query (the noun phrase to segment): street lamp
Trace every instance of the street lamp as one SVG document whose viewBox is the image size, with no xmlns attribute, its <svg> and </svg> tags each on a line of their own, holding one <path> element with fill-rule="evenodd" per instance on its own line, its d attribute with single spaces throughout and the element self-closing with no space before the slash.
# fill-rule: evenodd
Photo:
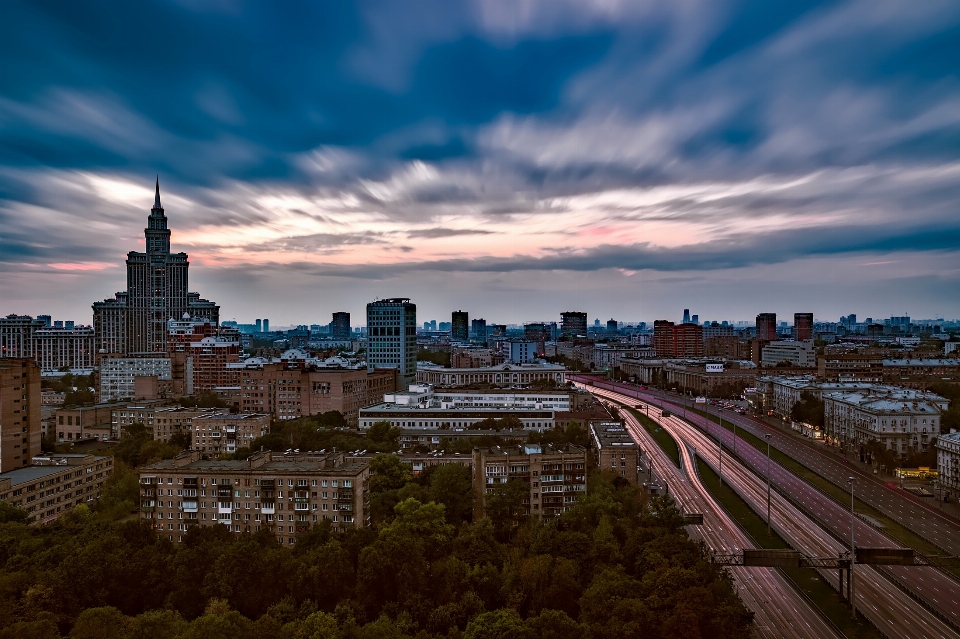
<svg viewBox="0 0 960 639">
<path fill-rule="evenodd" d="M 764 435 L 767 443 L 767 466 L 766 470 L 767 480 L 767 498 L 766 502 L 767 510 L 767 528 L 768 536 L 771 536 L 771 518 L 770 514 L 771 510 L 771 486 L 770 463 L 770 442 L 771 436 L 769 433 Z"/>
<path fill-rule="evenodd" d="M 851 501 L 851 527 L 850 550 L 850 569 L 848 582 L 850 591 L 851 614 L 853 619 L 856 619 L 855 593 L 854 584 L 855 548 L 855 524 L 854 501 L 854 488 L 855 478 L 851 476 L 847 479 L 850 485 Z"/>
</svg>

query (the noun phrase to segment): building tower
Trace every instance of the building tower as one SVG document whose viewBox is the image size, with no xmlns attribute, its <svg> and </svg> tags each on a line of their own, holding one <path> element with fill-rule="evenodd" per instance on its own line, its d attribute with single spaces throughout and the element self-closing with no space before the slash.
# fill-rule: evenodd
<svg viewBox="0 0 960 639">
<path fill-rule="evenodd" d="M 0 473 L 28 466 L 32 463 L 32 456 L 41 454 L 41 383 L 40 368 L 32 358 L 0 358 Z"/>
<path fill-rule="evenodd" d="M 804 341 L 814 339 L 813 329 L 814 321 L 813 313 L 795 313 L 794 318 L 794 339 L 798 341 Z"/>
<path fill-rule="evenodd" d="M 417 347 L 416 336 L 416 305 L 410 302 L 409 298 L 391 298 L 367 303 L 367 326 L 368 336 L 367 363 L 369 368 L 398 368 L 398 388 L 405 389 L 416 380 Z"/>
<path fill-rule="evenodd" d="M 561 315 L 561 323 L 560 332 L 561 336 L 568 336 L 587 335 L 587 313 L 583 312 L 563 312 Z"/>
<path fill-rule="evenodd" d="M 99 353 L 151 353 L 166 352 L 166 326 L 170 319 L 180 320 L 185 314 L 194 319 L 207 319 L 217 325 L 219 321 L 219 308 L 215 303 L 200 298 L 199 294 L 188 292 L 188 254 L 170 252 L 170 233 L 160 198 L 158 177 L 154 203 L 144 230 L 146 252 L 129 252 L 127 258 L 127 288 L 114 298 L 93 304 L 95 337 Z"/>
<path fill-rule="evenodd" d="M 451 332 L 451 340 L 460 341 L 466 342 L 469 338 L 469 326 L 468 313 L 461 310 L 459 310 L 452 313 Z"/>
<path fill-rule="evenodd" d="M 485 344 L 487 340 L 487 328 L 485 318 L 479 318 L 471 321 L 471 330 L 474 341 Z"/>
<path fill-rule="evenodd" d="M 776 313 L 761 313 L 756 316 L 756 339 L 761 340 L 774 341 L 777 339 L 776 320 Z"/>
<path fill-rule="evenodd" d="M 686 324 L 691 322 L 690 312 L 689 309 L 684 309 L 682 323 Z"/>
<path fill-rule="evenodd" d="M 332 316 L 332 321 L 330 325 L 330 329 L 331 337 L 335 340 L 351 340 L 351 335 L 350 312 L 334 312 Z"/>
</svg>

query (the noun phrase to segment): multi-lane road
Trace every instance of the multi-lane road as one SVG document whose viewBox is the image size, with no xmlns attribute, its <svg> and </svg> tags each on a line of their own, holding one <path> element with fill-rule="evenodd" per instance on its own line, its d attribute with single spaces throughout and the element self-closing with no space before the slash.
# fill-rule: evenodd
<svg viewBox="0 0 960 639">
<path fill-rule="evenodd" d="M 888 636 L 956 637 L 956 632 L 906 594 L 905 589 L 919 596 L 944 619 L 956 627 L 960 622 L 954 603 L 960 596 L 957 581 L 934 568 L 857 566 L 863 613 Z M 774 463 L 771 467 L 770 480 L 778 494 L 775 498 L 776 514 L 771 518 L 779 533 L 804 553 L 819 556 L 834 556 L 844 548 L 849 537 L 851 517 L 848 510 L 786 469 Z M 728 458 L 724 466 L 725 474 L 744 499 L 758 508 L 757 499 L 765 499 L 764 483 L 766 460 L 762 453 L 742 440 L 737 449 L 743 463 Z M 675 417 L 660 421 L 684 447 L 695 445 L 701 449 L 701 456 L 716 468 L 716 438 L 720 431 L 719 426 L 696 414 L 690 414 L 687 422 Z M 859 545 L 888 547 L 898 544 L 859 518 L 855 527 Z M 634 401 L 628 396 L 592 388 L 597 394 L 621 401 Z M 732 434 L 723 431 L 728 447 L 732 441 Z M 836 575 L 824 574 L 836 584 Z"/>
</svg>

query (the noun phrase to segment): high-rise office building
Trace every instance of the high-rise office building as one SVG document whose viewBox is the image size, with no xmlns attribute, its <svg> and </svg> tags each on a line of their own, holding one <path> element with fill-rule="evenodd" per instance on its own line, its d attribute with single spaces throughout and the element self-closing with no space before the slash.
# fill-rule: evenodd
<svg viewBox="0 0 960 639">
<path fill-rule="evenodd" d="M 696 324 L 699 324 L 699 318 L 698 314 L 694 314 L 691 316 L 690 323 Z"/>
<path fill-rule="evenodd" d="M 618 332 L 618 322 L 612 318 L 606 322 L 606 329 L 607 333 L 614 334 Z"/>
<path fill-rule="evenodd" d="M 469 339 L 469 326 L 468 313 L 461 310 L 459 310 L 452 313 L 451 330 L 451 340 L 466 341 Z"/>
<path fill-rule="evenodd" d="M 776 318 L 776 313 L 761 313 L 756 316 L 756 336 L 758 340 L 763 340 L 774 341 L 777 339 Z"/>
<path fill-rule="evenodd" d="M 0 358 L 0 473 L 31 465 L 32 456 L 41 454 L 41 384 L 40 369 L 31 358 Z"/>
<path fill-rule="evenodd" d="M 795 313 L 794 318 L 794 327 L 793 331 L 794 339 L 798 341 L 812 340 L 814 337 L 813 333 L 814 319 L 813 313 Z"/>
<path fill-rule="evenodd" d="M 255 320 L 256 332 L 258 333 L 262 332 L 262 319 L 257 319 Z"/>
<path fill-rule="evenodd" d="M 690 323 L 691 320 L 690 313 L 689 309 L 684 309 L 682 323 L 687 324 L 685 323 Z"/>
<path fill-rule="evenodd" d="M 219 320 L 219 307 L 214 303 L 200 298 L 199 294 L 189 292 L 188 283 L 189 264 L 187 253 L 170 253 L 170 239 L 171 235 L 160 199 L 159 184 L 157 179 L 154 205 L 151 210 L 145 230 L 145 253 L 130 251 L 127 257 L 127 289 L 113 298 L 93 304 L 95 339 L 100 353 L 114 352 L 129 353 L 166 352 L 166 323 L 171 319 L 207 319 L 217 324 Z"/>
<path fill-rule="evenodd" d="M 416 306 L 407 298 L 391 298 L 367 303 L 367 326 L 368 336 L 367 363 L 369 368 L 398 368 L 398 388 L 405 389 L 416 380 L 417 345 L 416 330 Z"/>
<path fill-rule="evenodd" d="M 561 315 L 561 321 L 560 334 L 568 336 L 587 335 L 587 313 L 583 312 L 563 312 Z"/>
<path fill-rule="evenodd" d="M 472 336 L 475 341 L 485 343 L 487 339 L 487 328 L 485 319 L 481 318 L 471 320 L 471 330 Z"/>
<path fill-rule="evenodd" d="M 338 340 L 349 340 L 351 336 L 350 312 L 334 312 L 332 316 L 332 321 L 330 325 L 330 332 L 333 339 Z"/>
<path fill-rule="evenodd" d="M 263 319 L 262 328 L 264 333 L 269 333 L 270 331 L 270 320 L 265 318 Z"/>
</svg>

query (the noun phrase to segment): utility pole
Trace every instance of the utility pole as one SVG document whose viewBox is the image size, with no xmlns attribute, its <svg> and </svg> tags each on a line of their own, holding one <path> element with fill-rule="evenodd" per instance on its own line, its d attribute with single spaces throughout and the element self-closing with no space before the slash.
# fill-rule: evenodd
<svg viewBox="0 0 960 639">
<path fill-rule="evenodd" d="M 770 440 L 771 436 L 769 433 L 764 436 L 767 442 L 767 467 L 766 471 L 767 477 L 767 528 L 768 536 L 771 536 L 771 486 L 770 463 Z"/>
<path fill-rule="evenodd" d="M 723 484 L 722 467 L 722 446 L 723 448 L 722 433 L 722 426 L 718 434 L 719 446 L 719 477 L 720 487 L 722 488 Z"/>
<path fill-rule="evenodd" d="M 850 565 L 848 583 L 850 604 L 851 606 L 851 615 L 854 620 L 856 619 L 855 591 L 854 582 L 855 550 L 855 523 L 854 500 L 854 488 L 855 478 L 851 476 L 847 479 L 850 485 L 851 499 L 851 527 L 850 550 Z"/>
</svg>

